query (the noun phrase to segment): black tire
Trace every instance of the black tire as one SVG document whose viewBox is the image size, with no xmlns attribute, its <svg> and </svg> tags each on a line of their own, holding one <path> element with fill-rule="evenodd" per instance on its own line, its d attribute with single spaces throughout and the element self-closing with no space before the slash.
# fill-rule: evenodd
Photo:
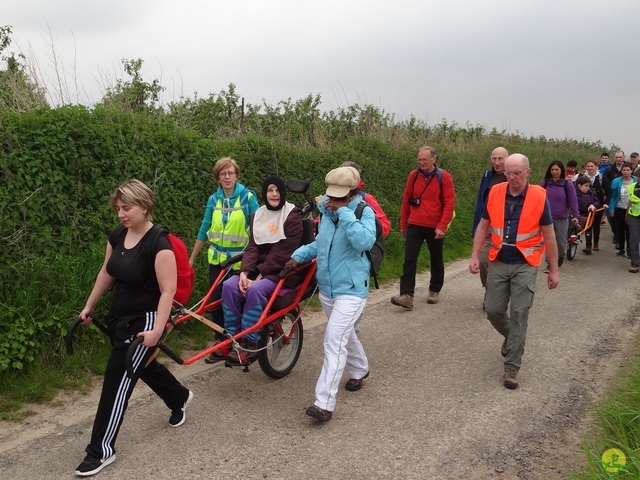
<svg viewBox="0 0 640 480">
<path fill-rule="evenodd" d="M 578 233 L 577 228 L 573 227 L 569 229 L 569 233 L 567 241 L 567 249 L 566 256 L 569 261 L 573 260 L 577 252 L 578 246 L 579 241 L 575 242 L 571 242 L 571 236 Z"/>
<path fill-rule="evenodd" d="M 281 318 L 271 323 L 264 328 L 260 341 L 259 346 L 261 350 L 258 357 L 260 367 L 267 376 L 277 379 L 282 378 L 289 374 L 297 362 L 301 352 L 303 341 L 303 328 L 301 318 L 295 323 L 295 316 L 291 313 L 287 313 Z"/>
</svg>

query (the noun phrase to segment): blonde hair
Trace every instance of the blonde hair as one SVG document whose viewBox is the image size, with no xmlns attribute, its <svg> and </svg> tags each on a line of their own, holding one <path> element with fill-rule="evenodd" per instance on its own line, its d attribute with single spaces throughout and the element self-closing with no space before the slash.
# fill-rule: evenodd
<svg viewBox="0 0 640 480">
<path fill-rule="evenodd" d="M 116 211 L 116 203 L 119 200 L 128 205 L 133 205 L 145 208 L 147 211 L 146 217 L 150 222 L 156 199 L 154 193 L 148 186 L 139 180 L 135 179 L 132 179 L 120 185 L 111 195 L 109 199 L 109 205 L 112 210 Z"/>
<path fill-rule="evenodd" d="M 230 157 L 223 157 L 217 160 L 213 168 L 212 174 L 215 180 L 218 181 L 220 172 L 225 169 L 232 165 L 236 174 L 236 181 L 240 175 L 240 167 L 234 159 Z"/>
</svg>

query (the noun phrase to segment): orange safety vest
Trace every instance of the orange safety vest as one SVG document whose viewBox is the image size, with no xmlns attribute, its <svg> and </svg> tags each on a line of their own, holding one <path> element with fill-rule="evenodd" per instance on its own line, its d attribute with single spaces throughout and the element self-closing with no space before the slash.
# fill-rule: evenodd
<svg viewBox="0 0 640 480">
<path fill-rule="evenodd" d="M 545 249 L 542 232 L 539 223 L 545 207 L 546 192 L 542 187 L 535 185 L 529 185 L 525 197 L 519 220 L 515 246 L 522 254 L 527 262 L 532 266 L 538 266 L 541 262 Z M 490 219 L 491 246 L 489 253 L 489 260 L 495 260 L 502 245 L 504 233 L 504 224 L 507 181 L 496 185 L 491 188 L 487 203 L 487 209 Z"/>
</svg>

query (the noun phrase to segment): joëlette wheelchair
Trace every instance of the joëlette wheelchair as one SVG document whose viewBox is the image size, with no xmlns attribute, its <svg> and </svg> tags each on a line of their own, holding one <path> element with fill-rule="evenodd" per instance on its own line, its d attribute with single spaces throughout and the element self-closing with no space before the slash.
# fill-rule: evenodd
<svg viewBox="0 0 640 480">
<path fill-rule="evenodd" d="M 188 308 L 174 300 L 171 317 L 167 322 L 161 339 L 145 365 L 154 359 L 161 350 L 179 365 L 189 365 L 218 350 L 226 356 L 232 348 L 239 352 L 243 349 L 240 343 L 241 339 L 248 334 L 257 331 L 261 332 L 257 355 L 253 356 L 247 363 L 233 366 L 241 366 L 245 372 L 249 370 L 249 365 L 257 360 L 264 373 L 273 378 L 281 378 L 289 374 L 299 359 L 303 343 L 302 302 L 312 296 L 316 288 L 316 264 L 315 259 L 294 269 L 283 269 L 276 287 L 256 324 L 250 328 L 234 335 L 229 334 L 226 330 L 205 317 L 207 313 L 222 307 L 221 299 L 210 301 L 213 293 L 217 287 L 233 273 L 233 265 L 242 259 L 242 253 L 229 259 L 222 266 L 222 270 L 205 296 L 194 305 Z M 168 347 L 164 342 L 168 334 L 181 324 L 195 320 L 199 321 L 224 336 L 224 341 L 213 345 L 188 358 L 183 358 Z M 310 184 L 308 180 L 286 180 L 287 189 L 294 193 L 303 195 L 306 203 L 302 209 L 303 219 L 303 236 L 301 244 L 311 243 L 314 238 L 313 214 L 316 208 L 315 202 L 307 193 Z M 134 337 L 127 353 L 127 373 L 132 379 L 138 372 L 134 372 L 133 361 L 136 351 L 143 341 L 143 337 Z M 65 338 L 68 355 L 73 354 L 73 338 L 75 330 L 83 321 L 77 317 L 70 325 Z M 300 284 L 295 289 L 285 288 L 285 283 L 291 275 L 297 275 Z M 108 336 L 108 327 L 93 317 L 93 324 Z"/>
</svg>

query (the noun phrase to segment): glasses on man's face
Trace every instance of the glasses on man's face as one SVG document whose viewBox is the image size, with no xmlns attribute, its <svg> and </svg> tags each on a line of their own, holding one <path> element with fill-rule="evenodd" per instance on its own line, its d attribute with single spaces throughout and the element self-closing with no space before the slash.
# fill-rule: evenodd
<svg viewBox="0 0 640 480">
<path fill-rule="evenodd" d="M 517 177 L 521 176 L 524 172 L 525 171 L 505 171 L 504 174 L 508 177 Z"/>
<path fill-rule="evenodd" d="M 219 177 L 232 177 L 236 175 L 235 171 L 226 171 L 224 172 L 220 172 Z"/>
</svg>

